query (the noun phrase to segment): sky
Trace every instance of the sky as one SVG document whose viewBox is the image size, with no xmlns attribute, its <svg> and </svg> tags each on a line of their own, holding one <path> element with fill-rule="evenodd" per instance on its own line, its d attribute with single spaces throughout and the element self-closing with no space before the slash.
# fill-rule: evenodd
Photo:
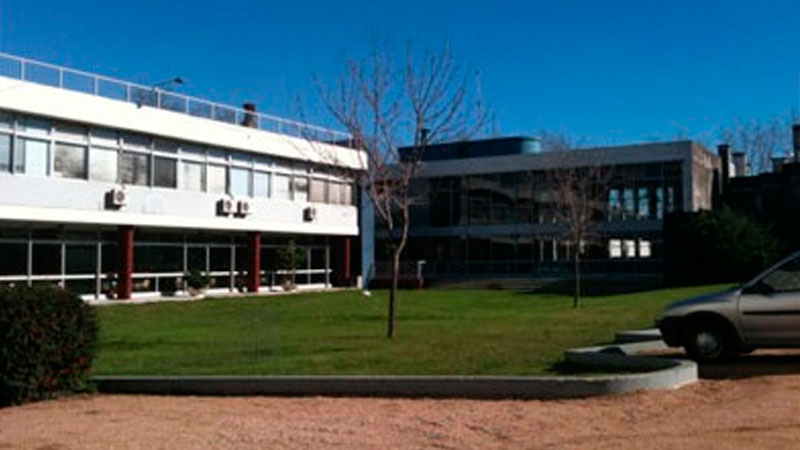
<svg viewBox="0 0 800 450">
<path fill-rule="evenodd" d="M 179 91 L 236 106 L 252 100 L 262 112 L 297 119 L 299 98 L 308 119 L 322 125 L 336 125 L 316 99 L 313 76 L 329 83 L 342 73 L 345 57 L 362 57 L 374 36 L 423 48 L 438 48 L 447 40 L 461 63 L 480 72 L 483 95 L 495 116 L 497 130 L 504 135 L 535 135 L 541 128 L 569 134 L 589 144 L 604 145 L 693 137 L 714 145 L 719 128 L 738 118 L 763 120 L 800 110 L 800 0 L 687 0 L 439 1 L 303 1 L 116 0 L 110 1 L 0 0 L 0 51 L 148 85 L 177 75 L 186 81 Z"/>
</svg>

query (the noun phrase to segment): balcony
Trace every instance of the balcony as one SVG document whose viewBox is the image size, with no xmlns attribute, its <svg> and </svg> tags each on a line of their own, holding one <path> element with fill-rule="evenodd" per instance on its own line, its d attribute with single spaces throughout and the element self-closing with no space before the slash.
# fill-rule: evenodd
<svg viewBox="0 0 800 450">
<path fill-rule="evenodd" d="M 0 52 L 0 76 L 21 80 L 120 101 L 161 109 L 192 116 L 236 125 L 247 123 L 260 130 L 310 140 L 348 145 L 351 135 L 339 131 L 234 107 L 168 91 L 161 88 L 141 85 L 90 73 L 23 58 Z"/>
</svg>

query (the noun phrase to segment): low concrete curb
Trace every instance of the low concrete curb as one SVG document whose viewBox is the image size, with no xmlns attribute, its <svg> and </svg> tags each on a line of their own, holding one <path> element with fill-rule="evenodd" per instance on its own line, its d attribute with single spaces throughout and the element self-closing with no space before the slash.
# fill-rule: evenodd
<svg viewBox="0 0 800 450">
<path fill-rule="evenodd" d="M 609 369 L 643 371 L 635 373 L 589 376 L 556 376 L 536 377 L 514 376 L 106 376 L 93 378 L 100 392 L 128 394 L 179 395 L 238 395 L 408 397 L 499 399 L 504 398 L 535 399 L 560 399 L 624 393 L 642 389 L 667 389 L 679 387 L 698 380 L 697 367 L 695 362 L 635 355 L 640 352 L 666 348 L 662 341 L 652 341 L 575 349 L 568 350 L 565 354 L 566 361 L 603 372 Z"/>
</svg>

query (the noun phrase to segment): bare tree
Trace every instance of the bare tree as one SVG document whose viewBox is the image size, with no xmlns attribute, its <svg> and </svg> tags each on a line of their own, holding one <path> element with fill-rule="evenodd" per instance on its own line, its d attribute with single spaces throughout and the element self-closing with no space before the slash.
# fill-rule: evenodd
<svg viewBox="0 0 800 450">
<path fill-rule="evenodd" d="M 363 60 L 347 59 L 343 74 L 330 86 L 316 80 L 322 102 L 336 120 L 351 134 L 356 147 L 364 151 L 366 158 L 361 185 L 374 207 L 377 219 L 385 231 L 392 256 L 391 283 L 389 298 L 387 336 L 392 339 L 394 332 L 394 319 L 401 258 L 406 246 L 410 221 L 409 210 L 415 199 L 410 189 L 411 182 L 421 167 L 423 156 L 429 145 L 447 140 L 466 139 L 482 130 L 487 120 L 487 113 L 480 96 L 477 74 L 473 85 L 471 75 L 459 66 L 447 45 L 436 51 L 415 52 L 411 45 L 407 46 L 404 57 L 396 58 L 391 45 L 374 42 L 369 56 Z M 400 146 L 406 146 L 401 154 Z"/>
<path fill-rule="evenodd" d="M 558 153 L 558 167 L 548 172 L 549 181 L 555 193 L 555 219 L 561 230 L 561 234 L 569 246 L 573 264 L 574 287 L 573 296 L 573 308 L 579 308 L 581 299 L 581 258 L 587 247 L 594 244 L 598 237 L 595 229 L 605 210 L 606 187 L 611 175 L 610 168 L 603 166 L 598 159 L 589 165 L 579 165 L 575 153 L 582 150 L 567 150 Z"/>
<path fill-rule="evenodd" d="M 761 173 L 769 170 L 771 166 L 771 160 L 772 156 L 789 155 L 791 151 L 791 131 L 792 115 L 780 115 L 769 119 L 764 120 L 752 119 L 748 120 L 734 119 L 731 124 L 720 131 L 720 139 L 735 149 L 745 152 L 750 163 L 752 173 Z"/>
</svg>

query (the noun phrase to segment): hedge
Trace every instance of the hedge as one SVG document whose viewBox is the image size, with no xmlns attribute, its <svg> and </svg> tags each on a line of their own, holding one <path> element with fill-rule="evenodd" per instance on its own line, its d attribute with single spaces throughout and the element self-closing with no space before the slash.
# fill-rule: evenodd
<svg viewBox="0 0 800 450">
<path fill-rule="evenodd" d="M 75 295 L 55 286 L 45 286 L 37 287 L 17 286 L 13 287 L 0 287 L 0 405 L 5 406 L 35 400 L 44 399 L 71 392 L 81 392 L 89 389 L 88 378 L 91 365 L 97 347 L 98 333 L 98 322 L 95 310 Z"/>
</svg>

